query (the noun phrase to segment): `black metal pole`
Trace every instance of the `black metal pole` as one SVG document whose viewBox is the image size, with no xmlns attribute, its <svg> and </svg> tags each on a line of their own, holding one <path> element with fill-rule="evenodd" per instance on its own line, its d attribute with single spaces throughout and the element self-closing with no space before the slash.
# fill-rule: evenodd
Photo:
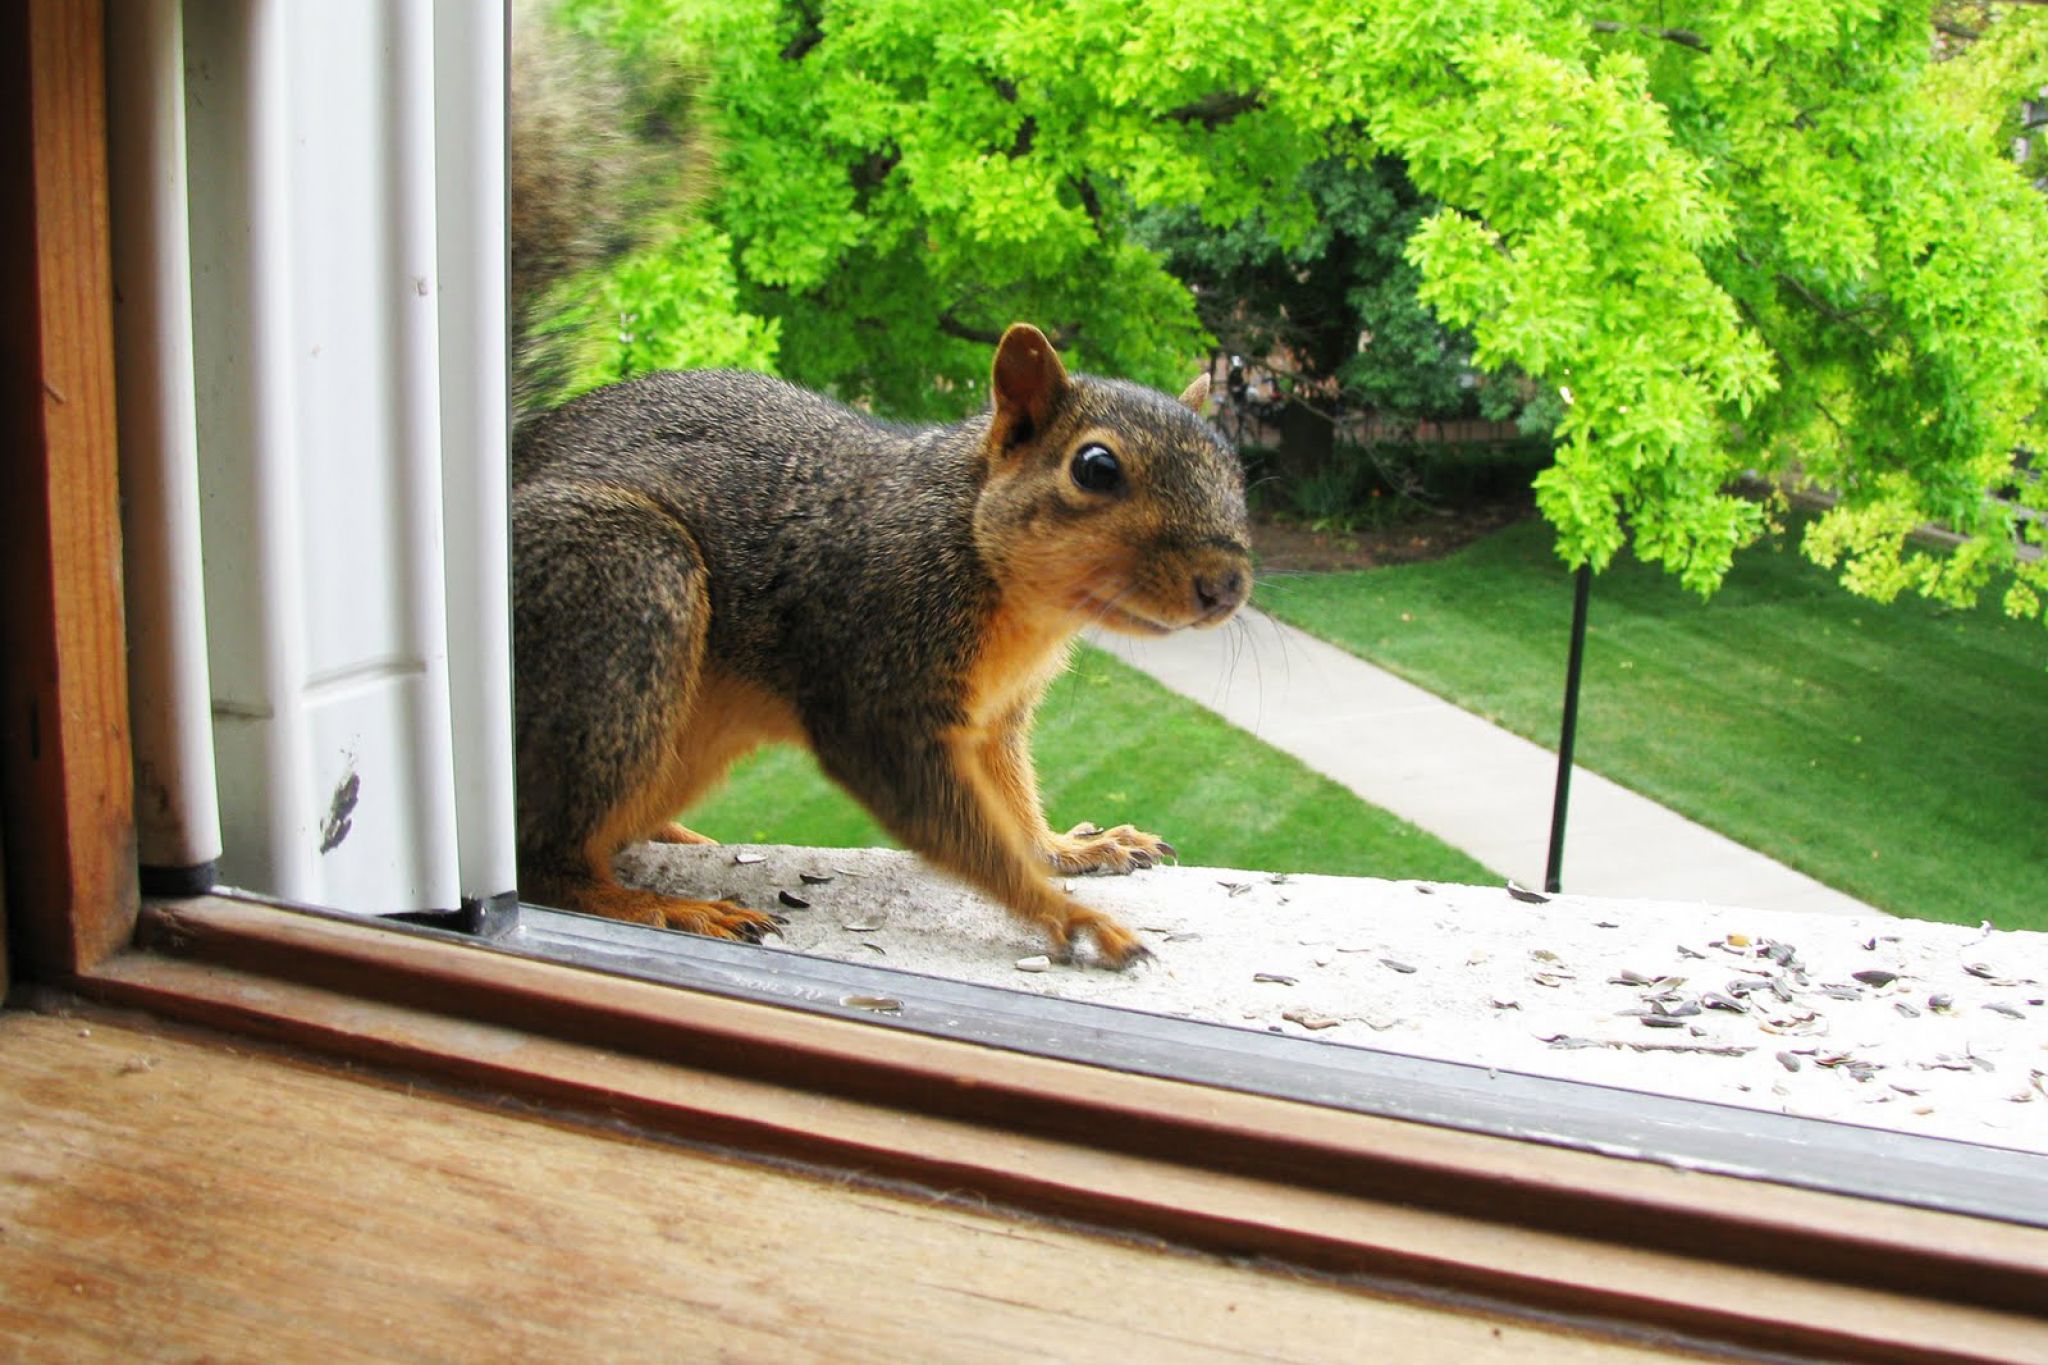
<svg viewBox="0 0 2048 1365">
<path fill-rule="evenodd" d="M 1555 893 L 1561 891 L 1561 872 L 1577 720 L 1591 578 L 1591 565 L 1582 565 L 1577 571 L 1568 665 L 1545 885 L 1546 892 Z"/>
</svg>

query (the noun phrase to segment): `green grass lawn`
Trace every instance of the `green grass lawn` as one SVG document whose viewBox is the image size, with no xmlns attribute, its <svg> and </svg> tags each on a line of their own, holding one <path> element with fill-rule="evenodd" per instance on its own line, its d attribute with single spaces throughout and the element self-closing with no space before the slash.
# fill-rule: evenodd
<svg viewBox="0 0 2048 1365">
<path fill-rule="evenodd" d="M 2011 622 L 1990 607 L 1954 612 L 1911 600 L 1885 606 L 1851 596 L 1799 555 L 1792 534 L 1748 550 L 1719 594 L 1703 604 L 1661 571 L 1624 559 L 1594 580 L 1576 761 L 1839 889 L 1899 914 L 2009 928 L 2048 929 L 2048 633 L 2039 622 Z M 1571 579 L 1551 551 L 1548 527 L 1529 520 L 1435 563 L 1261 582 L 1260 603 L 1285 619 L 1555 749 L 1571 611 Z"/>
<path fill-rule="evenodd" d="M 1033 749 L 1049 814 L 1058 829 L 1090 820 L 1105 826 L 1131 823 L 1173 841 L 1184 864 L 1483 883 L 1498 880 L 1481 864 L 1387 813 L 1099 651 L 1083 647 L 1073 669 L 1056 681 L 1040 711 Z M 819 774 L 808 752 L 776 747 L 739 764 L 727 786 L 686 815 L 689 826 L 724 842 L 777 842 L 829 847 L 890 845 L 865 812 Z"/>
</svg>

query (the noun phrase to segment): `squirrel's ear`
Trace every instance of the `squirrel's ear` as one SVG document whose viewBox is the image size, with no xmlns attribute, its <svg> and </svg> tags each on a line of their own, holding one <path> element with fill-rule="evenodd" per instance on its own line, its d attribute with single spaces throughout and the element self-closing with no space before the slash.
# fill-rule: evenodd
<svg viewBox="0 0 2048 1365">
<path fill-rule="evenodd" d="M 1042 431 L 1069 388 L 1068 376 L 1050 341 L 1035 326 L 1015 322 L 1005 332 L 997 348 L 992 371 L 993 414 L 992 435 L 997 448 L 1007 449 L 1029 440 Z"/>
<path fill-rule="evenodd" d="M 1199 375 L 1179 396 L 1179 401 L 1199 416 L 1205 415 L 1211 387 L 1210 375 L 1205 371 Z"/>
</svg>

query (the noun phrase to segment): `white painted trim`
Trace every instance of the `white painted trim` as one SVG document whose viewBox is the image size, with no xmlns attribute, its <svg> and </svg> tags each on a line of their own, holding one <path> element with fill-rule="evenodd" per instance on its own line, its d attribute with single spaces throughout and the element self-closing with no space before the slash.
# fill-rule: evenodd
<svg viewBox="0 0 2048 1365">
<path fill-rule="evenodd" d="M 495 3 L 437 4 L 434 27 L 442 430 L 443 510 L 449 602 L 448 633 L 457 833 L 462 894 L 482 900 L 514 889 L 516 878 L 509 582 L 507 332 L 506 15 Z"/>
<path fill-rule="evenodd" d="M 212 673 L 215 746 L 224 841 L 222 874 L 232 881 L 296 897 L 313 895 L 316 845 L 305 837 L 317 824 L 305 736 L 295 727 L 276 723 L 308 671 L 296 613 L 306 591 L 298 556 L 286 552 L 298 539 L 299 480 L 294 462 L 264 456 L 293 447 L 294 369 L 287 361 L 294 324 L 292 236 L 285 210 L 292 158 L 282 114 L 287 75 L 285 5 L 259 0 L 191 6 L 185 31 L 196 375 L 209 654 Z"/>
<path fill-rule="evenodd" d="M 186 55 L 201 517 L 225 881 L 291 899 L 372 911 L 442 908 L 511 890 L 514 881 L 504 391 L 503 14 L 490 7 L 387 0 L 337 6 L 308 0 L 210 0 L 187 13 Z"/>
<path fill-rule="evenodd" d="M 138 855 L 143 867 L 192 870 L 217 861 L 222 851 L 215 785 L 199 532 L 200 523 L 185 159 L 181 0 L 132 0 L 108 26 L 109 140 L 117 396 Z"/>
</svg>

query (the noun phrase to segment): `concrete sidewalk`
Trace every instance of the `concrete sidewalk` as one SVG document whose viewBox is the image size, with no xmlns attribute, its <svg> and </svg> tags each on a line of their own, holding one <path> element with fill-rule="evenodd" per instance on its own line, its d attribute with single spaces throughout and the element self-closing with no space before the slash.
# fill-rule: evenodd
<svg viewBox="0 0 2048 1365">
<path fill-rule="evenodd" d="M 1265 614 L 1248 610 L 1242 622 L 1215 632 L 1185 631 L 1154 640 L 1092 633 L 1090 641 L 1353 791 L 1523 884 L 1540 889 L 1546 863 L 1556 761 L 1545 749 Z M 1562 883 L 1569 893 L 1743 906 L 1769 910 L 1872 915 L 1882 913 L 1582 768 L 1574 767 Z"/>
</svg>

